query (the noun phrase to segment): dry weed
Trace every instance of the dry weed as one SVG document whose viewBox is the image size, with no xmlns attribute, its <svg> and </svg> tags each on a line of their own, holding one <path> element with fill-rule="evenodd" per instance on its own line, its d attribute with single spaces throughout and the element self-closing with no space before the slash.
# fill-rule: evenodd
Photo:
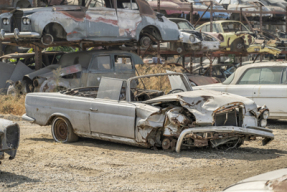
<svg viewBox="0 0 287 192">
<path fill-rule="evenodd" d="M 16 97 L 11 95 L 0 95 L 0 114 L 8 114 L 19 115 L 23 115 L 25 112 L 25 95 L 21 95 Z"/>
</svg>

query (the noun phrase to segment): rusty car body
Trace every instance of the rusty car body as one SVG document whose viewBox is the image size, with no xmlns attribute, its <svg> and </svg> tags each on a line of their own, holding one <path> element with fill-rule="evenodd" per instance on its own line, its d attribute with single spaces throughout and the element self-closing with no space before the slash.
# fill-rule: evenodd
<svg viewBox="0 0 287 192">
<path fill-rule="evenodd" d="M 217 38 L 210 35 L 206 33 L 201 33 L 195 29 L 191 23 L 185 19 L 177 18 L 169 18 L 169 20 L 177 24 L 178 28 L 180 31 L 182 35 L 183 39 L 182 38 L 182 43 L 176 42 L 169 43 L 170 47 L 170 49 L 177 47 L 177 49 L 182 48 L 180 49 L 185 51 L 183 52 L 195 51 L 199 51 L 197 50 L 204 51 L 214 51 L 219 50 L 220 41 Z"/>
<path fill-rule="evenodd" d="M 11 160 L 15 158 L 17 150 L 19 145 L 20 137 L 20 129 L 18 124 L 13 122 L 9 120 L 4 119 L 0 119 L 0 160 L 3 160 L 4 158 L 4 153 L 8 154 L 9 156 L 9 160 Z"/>
<path fill-rule="evenodd" d="M 257 39 L 254 39 L 257 37 L 255 33 L 251 32 L 245 25 L 238 21 L 227 20 L 225 21 L 214 21 L 212 24 L 212 30 L 214 31 L 210 31 L 210 22 L 208 22 L 198 27 L 197 30 L 199 30 L 207 33 L 216 37 L 220 40 L 221 40 L 220 47 L 221 50 L 229 51 L 233 52 L 237 52 L 260 53 L 268 53 L 276 55 L 279 55 L 281 52 L 281 50 L 264 44 L 264 41 L 260 41 L 260 43 L 258 43 Z"/>
<path fill-rule="evenodd" d="M 241 10 L 246 11 L 260 11 L 260 6 L 262 6 L 262 11 L 270 11 L 268 8 L 263 5 L 260 1 L 254 0 L 253 1 L 247 0 L 220 0 L 220 4 L 222 4 L 225 9 L 230 10 L 235 10 L 240 11 L 240 8 L 244 8 Z M 248 19 L 259 19 L 259 14 L 253 13 L 244 13 Z M 240 18 L 240 14 L 238 13 L 232 13 L 230 19 L 237 20 L 241 19 Z M 272 17 L 272 14 L 262 14 L 262 16 L 264 19 L 268 19 Z"/>
<path fill-rule="evenodd" d="M 223 190 L 223 192 L 239 192 L 237 191 L 246 192 L 256 192 L 254 191 L 261 192 L 285 192 L 287 188 L 287 168 L 282 168 L 284 169 L 280 169 L 261 174 L 245 179 L 234 184 L 230 186 Z"/>
<path fill-rule="evenodd" d="M 179 8 L 177 9 L 189 7 L 190 5 L 190 3 L 184 0 L 183 1 L 179 0 L 161 0 L 160 2 L 160 6 L 165 8 L 163 9 L 165 10 L 160 10 L 160 14 L 161 13 L 168 17 L 180 17 L 178 16 L 185 17 L 189 17 L 190 13 L 190 11 L 173 10 L 175 9 L 173 8 Z M 151 6 L 153 10 L 157 11 L 157 0 L 148 0 L 149 5 Z M 204 5 L 192 5 L 195 7 L 199 9 L 205 9 L 208 8 Z M 197 11 L 193 11 L 194 18 L 198 18 L 199 16 Z"/>
<path fill-rule="evenodd" d="M 187 78 L 181 73 L 164 73 L 133 77 L 126 80 L 103 77 L 98 88 L 92 87 L 73 89 L 64 92 L 52 93 L 31 93 L 27 94 L 25 103 L 26 109 L 23 119 L 42 126 L 51 125 L 52 136 L 56 142 L 69 142 L 76 141 L 79 136 L 99 139 L 122 143 L 149 148 L 161 147 L 165 149 L 172 149 L 179 152 L 182 147 L 226 146 L 237 147 L 241 145 L 245 139 L 252 137 L 263 137 L 262 144 L 266 144 L 274 138 L 271 130 L 260 126 L 264 114 L 269 111 L 266 107 L 260 108 L 251 100 L 240 96 L 213 91 L 193 91 Z"/>
<path fill-rule="evenodd" d="M 282 62 L 265 62 L 263 63 L 249 64 L 237 68 L 235 72 L 231 75 L 222 83 L 215 84 L 195 87 L 194 89 L 199 89 L 212 90 L 231 93 L 243 96 L 251 99 L 259 105 L 267 105 L 270 112 L 269 119 L 287 119 L 287 112 L 286 107 L 281 103 L 285 103 L 287 98 L 286 89 L 287 88 L 286 73 L 287 64 Z"/>
<path fill-rule="evenodd" d="M 25 74 L 21 82 L 16 82 L 9 86 L 7 93 L 10 94 L 36 92 L 49 92 L 78 87 L 93 86 L 98 86 L 102 76 L 111 77 L 115 77 L 125 79 L 135 76 L 135 64 L 143 64 L 141 58 L 136 54 L 124 51 L 114 51 L 96 50 L 94 51 L 86 51 L 69 53 L 62 55 L 58 64 L 53 64 L 41 69 L 40 70 Z"/>
<path fill-rule="evenodd" d="M 120 42 L 126 43 L 139 42 L 139 44 L 144 45 L 148 42 L 157 41 L 176 41 L 180 40 L 180 35 L 176 25 L 160 14 L 155 13 L 146 1 L 142 0 L 115 0 L 111 1 L 107 0 L 88 0 L 86 5 L 84 1 L 73 1 L 68 5 L 64 5 L 48 7 L 42 7 L 26 9 L 19 9 L 6 13 L 0 15 L 1 36 L 2 40 L 15 41 L 33 41 L 41 42 L 45 45 L 50 45 L 54 42 L 88 40 L 105 44 Z"/>
</svg>

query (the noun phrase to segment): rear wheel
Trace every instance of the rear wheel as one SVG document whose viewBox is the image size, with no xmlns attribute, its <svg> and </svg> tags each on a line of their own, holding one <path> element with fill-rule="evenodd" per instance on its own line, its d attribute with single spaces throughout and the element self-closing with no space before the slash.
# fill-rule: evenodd
<svg viewBox="0 0 287 192">
<path fill-rule="evenodd" d="M 237 52 L 241 52 L 245 51 L 245 47 L 244 42 L 243 40 L 239 38 L 240 39 L 236 39 L 236 40 L 232 42 L 231 47 L 231 51 Z"/>
<path fill-rule="evenodd" d="M 61 142 L 65 143 L 77 141 L 78 140 L 78 136 L 74 133 L 71 123 L 66 118 L 60 117 L 56 117 L 53 121 L 51 126 L 51 130 L 52 134 L 53 137 L 56 142 Z"/>
</svg>

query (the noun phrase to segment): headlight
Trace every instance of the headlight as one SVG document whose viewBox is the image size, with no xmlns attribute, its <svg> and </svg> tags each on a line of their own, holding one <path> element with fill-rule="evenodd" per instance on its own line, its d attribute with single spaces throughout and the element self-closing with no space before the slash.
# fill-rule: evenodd
<svg viewBox="0 0 287 192">
<path fill-rule="evenodd" d="M 23 20 L 23 24 L 26 25 L 27 23 L 27 19 L 25 17 Z"/>
<path fill-rule="evenodd" d="M 260 122 L 260 126 L 262 127 L 266 127 L 267 125 L 267 120 L 266 119 L 262 119 Z"/>
<path fill-rule="evenodd" d="M 8 19 L 3 19 L 2 22 L 4 25 L 8 25 L 7 24 Z"/>
<path fill-rule="evenodd" d="M 267 120 L 269 116 L 269 111 L 264 111 L 262 115 L 263 119 L 266 119 Z"/>
<path fill-rule="evenodd" d="M 6 24 L 9 25 L 9 23 L 10 23 L 8 19 L 7 18 Z"/>
<path fill-rule="evenodd" d="M 189 38 L 190 41 L 193 42 L 195 41 L 195 39 L 194 35 L 190 35 Z"/>
<path fill-rule="evenodd" d="M 30 19 L 28 17 L 26 21 L 27 23 L 28 26 L 30 23 Z"/>
</svg>

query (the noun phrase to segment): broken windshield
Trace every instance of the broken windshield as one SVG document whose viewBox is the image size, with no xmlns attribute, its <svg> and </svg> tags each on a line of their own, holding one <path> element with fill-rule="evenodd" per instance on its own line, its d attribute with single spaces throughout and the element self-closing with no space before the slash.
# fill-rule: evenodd
<svg viewBox="0 0 287 192">
<path fill-rule="evenodd" d="M 166 74 L 160 74 L 143 76 L 135 78 L 133 78 L 130 82 L 131 91 L 130 92 L 131 96 L 131 101 L 144 101 L 164 95 L 169 94 L 171 94 L 181 92 L 190 91 L 191 89 L 189 84 L 183 74 L 180 74 L 172 72 L 171 73 L 170 75 Z"/>
</svg>

